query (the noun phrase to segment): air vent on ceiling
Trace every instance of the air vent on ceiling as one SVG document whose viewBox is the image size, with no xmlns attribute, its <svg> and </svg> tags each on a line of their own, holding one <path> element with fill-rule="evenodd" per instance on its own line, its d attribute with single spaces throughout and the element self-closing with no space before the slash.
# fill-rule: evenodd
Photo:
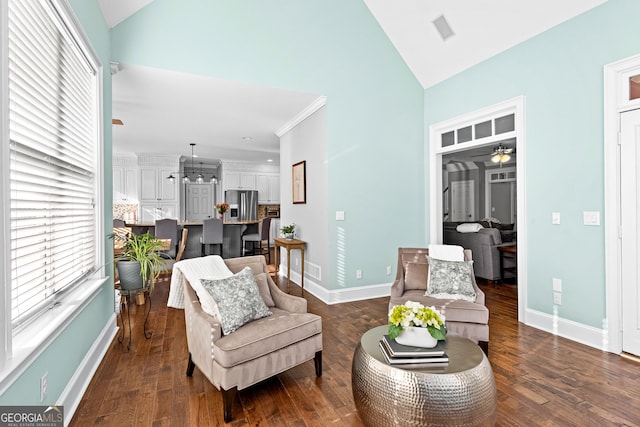
<svg viewBox="0 0 640 427">
<path fill-rule="evenodd" d="M 435 19 L 433 23 L 437 30 L 443 40 L 446 40 L 455 34 L 443 14 L 441 16 Z"/>
</svg>

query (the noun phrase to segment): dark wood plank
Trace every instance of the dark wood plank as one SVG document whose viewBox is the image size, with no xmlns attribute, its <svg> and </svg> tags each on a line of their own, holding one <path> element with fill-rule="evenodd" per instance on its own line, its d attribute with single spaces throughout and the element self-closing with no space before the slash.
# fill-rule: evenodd
<svg viewBox="0 0 640 427">
<path fill-rule="evenodd" d="M 187 351 L 183 311 L 166 308 L 169 283 L 168 278 L 157 284 L 152 297 L 152 308 L 148 326 L 154 333 L 149 341 L 142 336 L 142 328 L 146 307 L 131 305 L 133 343 L 130 351 L 114 340 L 90 384 L 70 424 L 74 427 L 91 425 L 136 426 L 282 426 L 303 427 L 332 425 L 357 427 L 363 425 L 356 411 L 351 390 L 351 367 L 353 352 L 362 334 L 370 328 L 386 323 L 388 297 L 328 306 L 293 284 L 290 293 L 307 298 L 309 311 L 323 317 L 323 376 L 316 379 L 313 360 L 239 392 L 234 405 L 233 422 L 224 424 L 221 395 L 196 368 L 193 377 L 186 377 Z M 490 314 L 490 360 L 495 374 L 498 396 L 498 426 L 639 426 L 640 421 L 640 363 L 588 347 L 518 323 L 517 318 L 517 286 L 510 284 L 479 284 L 485 292 Z M 286 289 L 286 281 L 278 281 L 281 288 Z"/>
</svg>

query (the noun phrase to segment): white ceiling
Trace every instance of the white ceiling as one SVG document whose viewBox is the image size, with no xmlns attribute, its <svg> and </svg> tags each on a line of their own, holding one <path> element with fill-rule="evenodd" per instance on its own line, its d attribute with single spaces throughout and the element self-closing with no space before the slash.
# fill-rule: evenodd
<svg viewBox="0 0 640 427">
<path fill-rule="evenodd" d="M 270 88 L 159 69 L 121 64 L 121 69 L 112 76 L 113 118 L 122 120 L 125 126 L 113 126 L 113 151 L 117 153 L 145 153 L 190 155 L 190 143 L 195 143 L 194 152 L 206 163 L 215 163 L 218 159 L 262 163 L 272 160 L 274 164 L 279 164 L 279 138 L 276 133 L 318 99 L 318 95 Z"/>
<path fill-rule="evenodd" d="M 484 60 L 516 45 L 608 0 L 537 0 L 533 1 L 495 0 L 363 0 L 423 87 L 427 88 Z M 453 36 L 443 41 L 432 22 L 443 15 L 454 32 Z"/>
<path fill-rule="evenodd" d="M 204 158 L 256 162 L 279 161 L 279 141 L 276 132 L 317 99 L 319 95 L 292 92 L 155 69 L 122 64 L 122 69 L 113 76 L 113 117 L 124 121 L 125 126 L 113 126 L 113 152 L 131 152 L 186 155 L 190 153 L 189 143 L 196 143 L 195 153 Z M 607 0 L 547 0 L 525 1 L 503 0 L 363 0 L 422 86 L 427 88 L 482 61 L 602 3 Z M 98 0 L 107 24 L 113 27 L 148 4 L 153 0 Z M 432 22 L 443 15 L 454 32 L 453 36 L 443 41 Z M 253 137 L 250 141 L 242 140 L 244 136 Z"/>
</svg>

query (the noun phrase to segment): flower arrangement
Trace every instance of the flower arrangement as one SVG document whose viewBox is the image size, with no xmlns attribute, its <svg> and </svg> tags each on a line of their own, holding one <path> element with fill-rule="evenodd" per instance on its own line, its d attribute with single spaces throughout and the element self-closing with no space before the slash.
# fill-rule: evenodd
<svg viewBox="0 0 640 427">
<path fill-rule="evenodd" d="M 408 301 L 403 305 L 398 305 L 393 307 L 389 314 L 389 319 L 388 334 L 391 339 L 395 339 L 402 331 L 406 327 L 420 327 L 427 328 L 431 336 L 438 340 L 444 340 L 446 335 L 445 316 L 433 307 L 426 307 L 418 302 Z"/>
<path fill-rule="evenodd" d="M 222 215 L 229 209 L 229 205 L 226 203 L 221 203 L 216 205 L 216 209 L 219 214 Z"/>
</svg>

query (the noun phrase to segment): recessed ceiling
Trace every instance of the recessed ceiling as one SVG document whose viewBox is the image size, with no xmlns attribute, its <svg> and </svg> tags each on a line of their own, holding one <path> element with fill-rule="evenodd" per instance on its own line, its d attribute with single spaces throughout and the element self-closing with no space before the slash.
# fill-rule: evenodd
<svg viewBox="0 0 640 427">
<path fill-rule="evenodd" d="M 121 64 L 120 69 L 112 78 L 112 110 L 113 117 L 124 121 L 124 126 L 113 126 L 113 152 L 118 153 L 156 153 L 182 155 L 190 155 L 190 143 L 197 143 L 195 151 L 198 156 L 212 161 L 225 160 L 264 163 L 270 160 L 279 164 L 279 138 L 276 133 L 318 99 L 318 95 L 270 88 L 159 69 Z"/>
</svg>

